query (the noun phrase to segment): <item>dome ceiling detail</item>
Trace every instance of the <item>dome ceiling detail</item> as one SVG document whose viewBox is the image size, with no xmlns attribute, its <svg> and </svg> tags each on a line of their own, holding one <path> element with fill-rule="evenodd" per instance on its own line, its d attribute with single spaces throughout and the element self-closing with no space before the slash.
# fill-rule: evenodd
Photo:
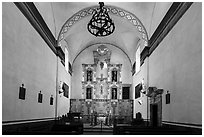
<svg viewBox="0 0 204 137">
<path fill-rule="evenodd" d="M 141 36 L 141 37 L 144 42 L 144 46 L 148 46 L 148 36 L 146 30 L 144 26 L 138 18 L 133 14 L 123 9 L 113 6 L 105 6 L 103 7 L 107 8 L 108 13 L 118 16 L 129 21 L 138 31 Z M 65 23 L 61 29 L 58 38 L 58 46 L 61 46 L 61 42 L 65 37 L 66 34 L 71 27 L 77 22 L 84 18 L 84 17 L 92 15 L 94 13 L 93 11 L 99 6 L 93 6 L 81 10 L 75 14 L 65 22 Z"/>
</svg>

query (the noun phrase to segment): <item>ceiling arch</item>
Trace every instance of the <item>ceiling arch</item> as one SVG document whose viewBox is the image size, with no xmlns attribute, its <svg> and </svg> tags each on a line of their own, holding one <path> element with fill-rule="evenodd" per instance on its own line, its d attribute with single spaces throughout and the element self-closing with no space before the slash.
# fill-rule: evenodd
<svg viewBox="0 0 204 137">
<path fill-rule="evenodd" d="M 99 38 L 94 36 L 88 32 L 87 28 L 87 24 L 90 20 L 92 16 L 92 10 L 98 6 L 97 2 L 39 2 L 35 2 L 35 4 L 53 34 L 55 34 L 55 38 L 57 39 L 57 45 L 61 46 L 63 52 L 67 48 L 69 52 L 69 61 L 72 62 L 77 55 L 89 45 L 96 43 L 110 43 L 116 45 L 124 51 L 130 58 L 133 64 L 135 60 L 135 53 L 139 45 L 142 52 L 145 46 L 144 42 L 147 42 L 149 38 L 148 37 L 152 35 L 154 31 L 161 21 L 167 12 L 172 3 L 173 2 L 162 2 L 158 3 L 152 2 L 105 2 L 105 7 L 109 10 L 109 15 L 114 22 L 116 28 L 114 32 L 110 35 L 105 37 Z M 147 36 L 145 40 L 141 37 Z M 60 41 L 60 36 L 62 38 Z"/>
<path fill-rule="evenodd" d="M 137 29 L 141 37 L 141 38 L 144 42 L 144 46 L 148 46 L 148 35 L 146 30 L 144 26 L 140 20 L 133 14 L 125 10 L 114 6 L 109 6 L 103 6 L 108 9 L 107 10 L 107 11 L 112 14 L 120 17 L 127 20 L 133 25 L 135 29 Z M 58 36 L 58 41 L 57 39 L 58 45 L 59 46 L 61 46 L 61 41 L 65 38 L 68 31 L 75 23 L 79 21 L 85 17 L 89 16 L 93 14 L 94 9 L 98 8 L 98 6 L 94 6 L 86 8 L 85 8 L 76 13 L 66 21 L 62 27 Z"/>
</svg>

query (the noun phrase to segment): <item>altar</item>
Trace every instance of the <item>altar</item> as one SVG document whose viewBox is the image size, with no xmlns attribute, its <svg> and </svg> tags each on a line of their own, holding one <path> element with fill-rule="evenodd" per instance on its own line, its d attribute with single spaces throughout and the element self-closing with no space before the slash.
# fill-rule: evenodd
<svg viewBox="0 0 204 137">
<path fill-rule="evenodd" d="M 81 99 L 71 99 L 70 108 L 72 112 L 78 112 L 82 113 L 85 122 L 91 122 L 96 121 L 98 122 L 109 123 L 113 117 L 117 117 L 122 116 L 129 117 L 128 121 L 132 118 L 133 108 L 133 100 L 122 100 L 122 89 L 121 72 L 122 64 L 111 64 L 110 59 L 111 61 L 111 50 L 106 47 L 106 44 L 98 44 L 97 50 L 93 52 L 94 64 L 82 64 L 82 88 Z M 95 119 L 92 117 L 96 117 L 97 113 L 97 118 Z"/>
<path fill-rule="evenodd" d="M 104 125 L 107 117 L 107 116 L 103 114 L 99 114 L 98 117 L 97 121 L 100 123 L 104 123 Z"/>
</svg>

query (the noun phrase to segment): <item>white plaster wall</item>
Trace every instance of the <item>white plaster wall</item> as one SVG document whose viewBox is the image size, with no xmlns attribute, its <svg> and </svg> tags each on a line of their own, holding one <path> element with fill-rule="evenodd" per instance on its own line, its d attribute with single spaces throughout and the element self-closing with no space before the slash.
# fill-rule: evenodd
<svg viewBox="0 0 204 137">
<path fill-rule="evenodd" d="M 60 82 L 61 83 L 65 82 L 69 87 L 69 98 L 63 96 L 63 93 L 59 94 L 58 92 L 57 109 L 57 116 L 61 116 L 69 112 L 70 103 L 71 89 L 72 91 L 71 86 L 71 77 L 70 73 L 66 71 L 64 66 L 63 65 L 60 61 L 60 60 L 59 58 L 58 67 L 58 86 L 60 86 Z"/>
<path fill-rule="evenodd" d="M 56 86 L 56 82 L 57 60 L 56 56 L 25 17 L 15 5 L 14 3 L 2 3 L 2 120 L 7 121 L 24 120 L 31 119 L 52 118 L 55 116 Z M 70 75 L 66 73 L 64 67 L 59 61 L 59 80 L 64 81 L 70 86 Z M 69 99 L 65 100 L 62 96 L 58 104 L 59 114 L 67 112 L 69 109 Z M 18 99 L 19 95 L 19 87 L 24 83 L 26 90 L 26 99 L 22 100 Z M 42 91 L 43 97 L 43 103 L 38 103 L 38 95 L 39 91 Z M 54 98 L 54 102 L 53 105 L 49 105 L 51 94 Z"/>
<path fill-rule="evenodd" d="M 2 46 L 2 117 L 3 121 L 28 119 L 54 117 L 54 105 L 51 106 L 49 103 L 51 94 L 54 96 L 54 101 L 55 103 L 56 67 L 56 58 L 54 54 L 51 50 L 46 44 L 43 40 L 13 3 L 3 3 L 2 6 Z M 18 99 L 19 88 L 23 82 L 26 88 L 26 99 L 22 100 Z M 38 94 L 41 89 L 43 96 L 43 103 L 38 103 Z"/>
<path fill-rule="evenodd" d="M 73 99 L 78 99 L 82 98 L 82 94 L 81 96 L 82 90 L 82 68 L 83 70 L 82 66 L 83 62 L 85 64 L 93 64 L 94 62 L 93 56 L 93 52 L 89 49 L 91 48 L 87 48 L 86 50 L 81 53 L 75 61 L 72 68 L 73 68 L 72 84 L 71 82 L 72 86 L 71 97 Z"/>
<path fill-rule="evenodd" d="M 177 122 L 198 124 L 202 124 L 202 61 L 202 36 L 201 38 L 202 32 L 201 30 L 202 26 L 202 15 L 201 17 L 202 9 L 202 3 L 193 3 L 192 5 L 170 32 L 164 39 L 152 54 L 150 57 L 150 77 L 150 86 L 155 86 L 159 88 L 163 88 L 165 92 L 164 91 L 163 97 L 162 116 L 164 121 L 170 121 Z M 165 95 L 167 90 L 169 90 L 171 95 L 171 103 L 167 105 L 165 102 Z"/>
<path fill-rule="evenodd" d="M 147 88 L 148 80 L 147 75 L 147 71 L 148 63 L 147 59 L 146 59 L 141 67 L 139 72 L 135 74 L 134 73 L 133 80 L 133 84 L 132 88 L 133 94 L 132 92 L 133 96 L 134 104 L 133 117 L 136 118 L 136 113 L 140 112 L 142 114 L 142 118 L 145 119 L 147 119 L 147 99 L 146 95 L 142 94 L 141 95 L 139 98 L 135 99 L 135 86 L 136 86 L 144 80 L 144 83 Z M 138 102 L 139 100 L 143 102 L 142 103 L 141 106 Z"/>
<path fill-rule="evenodd" d="M 82 78 L 82 64 L 94 64 L 93 51 L 97 49 L 98 46 L 91 46 L 85 50 L 78 56 L 73 65 L 73 69 L 72 84 L 72 91 L 71 98 L 81 98 L 82 88 L 82 82 L 81 84 Z M 107 46 L 111 51 L 112 49 L 112 54 L 110 63 L 118 64 L 119 63 L 123 64 L 122 67 L 122 73 L 121 75 L 122 79 L 122 83 L 125 84 L 132 84 L 131 66 L 129 61 L 126 55 L 119 49 L 113 46 Z"/>
</svg>

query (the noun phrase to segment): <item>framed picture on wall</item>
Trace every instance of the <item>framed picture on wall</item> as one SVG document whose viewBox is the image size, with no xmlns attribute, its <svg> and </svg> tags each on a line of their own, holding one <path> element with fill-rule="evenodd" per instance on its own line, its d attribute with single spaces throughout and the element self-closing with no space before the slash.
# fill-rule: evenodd
<svg viewBox="0 0 204 137">
<path fill-rule="evenodd" d="M 38 103 L 42 103 L 43 97 L 43 93 L 42 95 L 41 90 L 39 94 L 38 92 Z"/>
<path fill-rule="evenodd" d="M 64 82 L 62 87 L 63 91 L 63 96 L 67 97 L 68 99 L 69 97 L 69 86 L 65 83 Z"/>
<path fill-rule="evenodd" d="M 53 100 L 54 100 L 52 95 L 50 98 L 50 105 L 53 105 Z"/>
<path fill-rule="evenodd" d="M 22 84 L 22 87 L 19 87 L 19 99 L 25 100 L 26 90 L 26 88 L 24 88 L 24 84 Z"/>
<path fill-rule="evenodd" d="M 141 95 L 140 96 L 140 92 L 142 89 L 142 85 L 141 84 L 137 84 L 139 85 L 135 86 L 135 99 L 139 98 Z"/>
</svg>

